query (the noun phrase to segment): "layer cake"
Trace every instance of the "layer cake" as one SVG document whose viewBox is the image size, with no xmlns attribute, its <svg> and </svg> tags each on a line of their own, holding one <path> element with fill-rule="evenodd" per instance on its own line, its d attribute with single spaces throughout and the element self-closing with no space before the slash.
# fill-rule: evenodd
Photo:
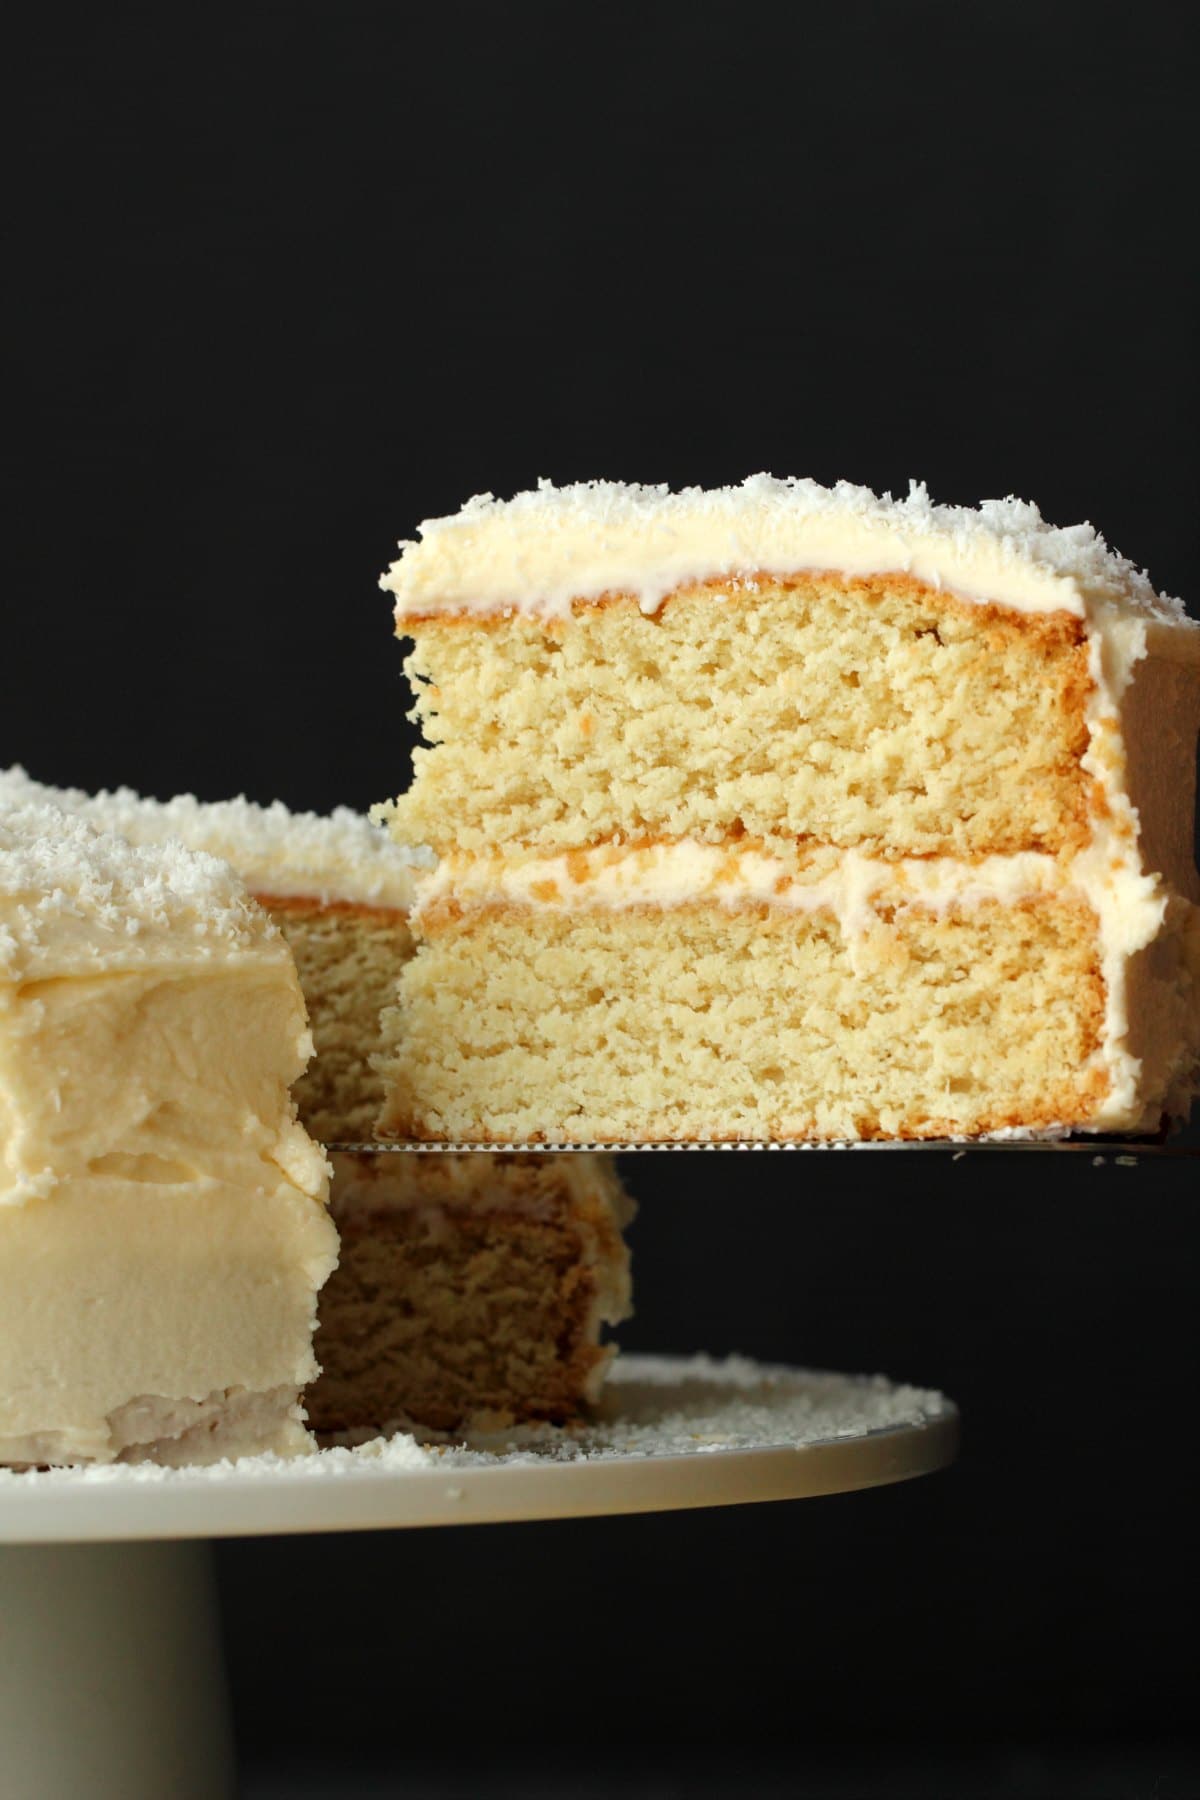
<svg viewBox="0 0 1200 1800">
<path fill-rule="evenodd" d="M 339 1265 L 321 1293 L 317 1354 L 322 1373 L 304 1397 L 310 1422 L 319 1433 L 360 1433 L 399 1426 L 449 1432 L 508 1422 L 567 1419 L 596 1397 L 613 1352 L 602 1332 L 630 1312 L 629 1254 L 622 1233 L 633 1211 L 607 1157 L 353 1154 L 333 1153 L 330 1209 L 341 1239 Z M 380 1050 L 381 1012 L 393 1002 L 399 970 L 413 950 L 406 918 L 413 899 L 413 860 L 368 820 L 343 807 L 327 817 L 239 800 L 206 804 L 186 795 L 161 803 L 126 790 L 97 794 L 44 787 L 16 768 L 0 773 L 0 801 L 52 801 L 133 843 L 154 846 L 177 840 L 234 866 L 291 946 L 308 1009 L 317 1054 L 293 1087 L 306 1128 L 328 1143 L 369 1141 L 382 1100 L 382 1082 L 372 1063 Z"/>
<path fill-rule="evenodd" d="M 1188 1106 L 1200 1056 L 1200 898 L 1192 842 L 1196 736 L 1200 718 L 1200 629 L 1087 526 L 1054 529 L 1028 503 L 990 501 L 976 510 L 935 506 L 918 486 L 904 500 L 760 475 L 735 488 L 678 492 L 600 483 L 471 501 L 457 516 L 427 522 L 385 577 L 426 737 L 409 791 L 380 811 L 398 843 L 435 859 L 416 873 L 415 954 L 402 968 L 396 1008 L 385 1019 L 383 1130 L 402 1136 L 499 1141 L 908 1138 L 1148 1128 Z"/>
</svg>

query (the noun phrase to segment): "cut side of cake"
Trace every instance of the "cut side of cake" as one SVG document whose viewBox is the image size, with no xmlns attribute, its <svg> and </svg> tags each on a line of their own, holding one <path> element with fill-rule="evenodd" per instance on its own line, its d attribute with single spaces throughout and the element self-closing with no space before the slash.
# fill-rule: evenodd
<svg viewBox="0 0 1200 1800">
<path fill-rule="evenodd" d="M 480 1423 L 567 1419 L 595 1398 L 613 1352 L 602 1331 L 630 1313 L 629 1254 L 622 1232 L 633 1210 L 607 1157 L 333 1155 L 330 1209 L 341 1238 L 339 1265 L 321 1293 L 317 1355 L 322 1372 L 304 1396 L 311 1425 L 320 1432 L 361 1434 L 396 1426 L 457 1433 Z M 407 921 L 413 897 L 413 859 L 366 819 L 344 808 L 327 817 L 237 800 L 206 804 L 186 795 L 161 803 L 126 790 L 97 794 L 44 787 L 16 768 L 0 773 L 0 803 L 52 802 L 133 843 L 157 847 L 175 841 L 218 857 L 235 868 L 292 948 L 317 1052 L 293 1089 L 305 1127 L 328 1144 L 370 1140 L 384 1091 L 374 1063 L 381 1045 L 381 1013 L 393 1002 L 399 970 L 413 952 Z"/>
<path fill-rule="evenodd" d="M 1200 897 L 1191 838 L 1200 688 L 1200 629 L 1086 526 L 1055 530 L 1024 502 L 989 502 L 977 510 L 933 506 L 919 487 L 899 503 L 856 488 L 754 477 L 739 488 L 679 493 L 601 483 L 470 502 L 456 517 L 428 522 L 386 576 L 426 738 L 410 789 L 380 811 L 399 844 L 437 858 L 415 874 L 414 954 L 385 1023 L 383 1129 L 398 1136 L 491 1142 L 974 1137 L 1005 1132 L 1137 1131 L 1188 1107 L 1200 1058 Z"/>
<path fill-rule="evenodd" d="M 567 1422 L 598 1397 L 614 1349 L 601 1343 L 602 1327 L 622 1321 L 630 1312 L 629 1258 L 622 1232 L 633 1211 L 607 1156 L 397 1155 L 334 1156 L 333 1207 L 342 1243 L 342 1261 L 323 1293 L 316 1349 L 323 1373 L 308 1397 L 309 1420 L 318 1433 L 343 1435 L 398 1428 L 457 1434 L 538 1421 Z"/>
<path fill-rule="evenodd" d="M 265 1450 L 287 1455 L 313 1449 L 298 1400 L 317 1371 L 312 1349 L 318 1292 L 335 1264 L 337 1239 L 327 1208 L 324 1156 L 298 1123 L 289 1090 L 309 1059 L 311 1043 L 293 961 L 279 934 L 227 866 L 179 847 L 136 848 L 48 805 L 15 805 L 0 797 L 0 1463 L 23 1465 L 120 1461 L 203 1462 Z"/>
</svg>

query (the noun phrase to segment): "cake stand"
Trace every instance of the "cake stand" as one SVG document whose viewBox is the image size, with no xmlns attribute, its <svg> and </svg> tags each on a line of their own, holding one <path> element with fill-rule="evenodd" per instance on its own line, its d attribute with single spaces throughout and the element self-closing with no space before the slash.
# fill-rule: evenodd
<svg viewBox="0 0 1200 1800">
<path fill-rule="evenodd" d="M 958 1422 L 954 1406 L 937 1393 L 885 1381 L 788 1369 L 736 1359 L 628 1357 L 617 1362 L 600 1417 L 580 1430 L 538 1427 L 502 1442 L 478 1438 L 471 1447 L 421 1447 L 405 1435 L 289 1461 L 261 1457 L 205 1469 L 166 1470 L 148 1465 L 26 1473 L 0 1471 L 0 1793 L 8 1800 L 225 1800 L 234 1793 L 233 1757 L 208 1543 L 214 1537 L 450 1525 L 605 1515 L 817 1497 L 899 1482 L 944 1467 L 956 1454 Z"/>
</svg>

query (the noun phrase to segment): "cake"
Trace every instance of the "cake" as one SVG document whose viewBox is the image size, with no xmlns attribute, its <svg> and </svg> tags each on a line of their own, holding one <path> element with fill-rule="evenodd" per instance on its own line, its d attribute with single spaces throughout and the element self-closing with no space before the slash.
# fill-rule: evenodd
<svg viewBox="0 0 1200 1800">
<path fill-rule="evenodd" d="M 334 1204 L 342 1246 L 341 1264 L 323 1294 L 316 1348 L 322 1375 L 306 1397 L 311 1425 L 321 1434 L 355 1435 L 400 1427 L 452 1435 L 538 1421 L 567 1423 L 598 1398 L 614 1349 L 601 1341 L 603 1325 L 622 1321 L 630 1312 L 629 1256 L 621 1231 L 633 1212 L 608 1157 L 592 1155 L 382 1154 L 334 1156 Z"/>
<path fill-rule="evenodd" d="M 138 849 L 48 805 L 12 805 L 0 797 L 0 1463 L 22 1465 L 115 1461 L 204 1462 L 263 1450 L 289 1456 L 315 1447 L 303 1421 L 299 1394 L 317 1372 L 312 1349 L 317 1295 L 336 1261 L 336 1234 L 326 1209 L 325 1159 L 298 1123 L 289 1091 L 312 1050 L 293 960 L 277 930 L 225 865 L 176 845 Z"/>
<path fill-rule="evenodd" d="M 424 734 L 411 788 L 379 811 L 399 845 L 424 854 L 410 926 L 416 941 L 384 1025 L 382 1130 L 399 1137 L 483 1142 L 903 1139 L 1150 1129 L 1188 1107 L 1200 1057 L 1200 930 L 1191 820 L 1200 693 L 1200 628 L 1089 527 L 1052 528 L 1033 506 L 1008 499 L 969 509 L 933 505 L 918 486 L 904 500 L 758 475 L 737 488 L 677 492 L 601 482 L 470 501 L 458 515 L 427 522 L 385 576 Z"/>
<path fill-rule="evenodd" d="M 607 1157 L 358 1154 L 333 1151 L 330 1208 L 341 1238 L 340 1263 L 322 1292 L 316 1352 L 322 1373 L 304 1397 L 311 1426 L 322 1434 L 359 1434 L 399 1425 L 448 1434 L 496 1423 L 568 1419 L 596 1397 L 613 1352 L 601 1336 L 630 1311 L 629 1256 L 622 1232 L 633 1210 Z M 124 789 L 108 794 L 45 787 L 17 768 L 0 773 L 0 801 L 52 801 L 133 843 L 154 846 L 175 840 L 232 864 L 291 946 L 308 1009 L 317 1054 L 293 1089 L 306 1128 L 329 1145 L 370 1141 L 383 1089 L 372 1063 L 380 1048 L 380 1017 L 394 996 L 399 969 L 411 953 L 412 858 L 366 819 L 343 807 L 328 817 L 237 800 L 206 804 L 186 795 L 161 803 Z"/>
<path fill-rule="evenodd" d="M 162 803 L 126 788 L 93 794 L 78 788 L 49 788 L 16 767 L 0 772 L 0 801 L 48 801 L 136 844 L 155 846 L 174 841 L 229 863 L 276 924 L 293 953 L 309 1011 L 316 1055 L 293 1089 L 305 1126 L 322 1142 L 369 1140 L 381 1105 L 383 1088 L 372 1063 L 380 1050 L 380 1014 L 394 996 L 397 969 L 412 952 L 407 920 L 413 897 L 411 859 L 364 817 L 343 806 L 329 815 L 292 811 L 279 802 L 263 807 L 243 798 L 207 803 L 185 794 Z"/>
</svg>

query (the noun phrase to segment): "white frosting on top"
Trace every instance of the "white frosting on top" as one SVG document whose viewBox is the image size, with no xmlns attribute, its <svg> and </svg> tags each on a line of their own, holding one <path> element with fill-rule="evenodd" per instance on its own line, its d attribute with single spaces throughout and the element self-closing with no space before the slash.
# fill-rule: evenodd
<svg viewBox="0 0 1200 1800">
<path fill-rule="evenodd" d="M 411 905 L 413 853 L 394 843 L 383 829 L 343 806 L 327 816 L 291 811 L 279 801 L 263 807 L 244 798 L 206 804 L 188 793 L 164 802 L 140 796 L 128 787 L 91 794 L 83 790 L 52 788 L 36 782 L 19 767 L 0 772 L 0 806 L 46 801 L 136 845 L 165 845 L 173 842 L 230 863 L 254 893 L 399 908 Z"/>
<path fill-rule="evenodd" d="M 671 591 L 692 581 L 824 569 L 850 574 L 901 573 L 978 601 L 990 601 L 1033 612 L 1061 610 L 1083 617 L 1114 611 L 1196 631 L 1179 601 L 1158 595 L 1146 575 L 1111 549 L 1089 523 L 1060 528 L 1045 523 L 1036 505 L 1014 499 L 985 501 L 976 509 L 934 505 L 920 483 L 901 501 L 843 482 L 830 489 L 811 481 L 758 474 L 736 487 L 682 490 L 598 481 L 559 488 L 548 481 L 507 501 L 476 495 L 454 516 L 425 521 L 380 582 L 396 598 L 396 622 L 441 613 L 566 615 L 572 602 L 617 593 L 636 595 L 644 611 L 653 613 Z"/>
<path fill-rule="evenodd" d="M 276 946 L 280 959 L 288 956 L 283 941 L 228 864 L 171 842 L 152 848 L 132 845 L 115 834 L 93 830 L 86 820 L 47 804 L 15 804 L 0 790 L 0 976 L 15 980 L 138 968 L 167 956 L 175 963 L 204 962 Z"/>
</svg>

